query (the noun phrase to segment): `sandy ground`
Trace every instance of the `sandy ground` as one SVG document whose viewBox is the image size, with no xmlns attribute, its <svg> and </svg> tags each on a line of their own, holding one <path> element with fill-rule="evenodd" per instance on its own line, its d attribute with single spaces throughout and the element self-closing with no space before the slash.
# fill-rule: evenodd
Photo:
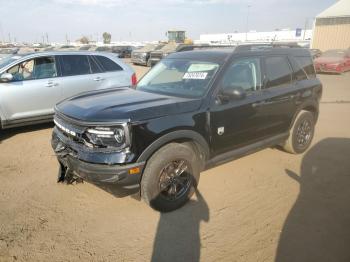
<svg viewBox="0 0 350 262">
<path fill-rule="evenodd" d="M 0 261 L 151 261 L 209 261 L 350 261 L 350 73 L 341 76 L 329 75 L 319 76 L 324 84 L 324 96 L 315 138 L 309 151 L 302 155 L 292 155 L 276 149 L 267 149 L 202 173 L 198 194 L 182 209 L 166 214 L 159 214 L 140 201 L 130 196 L 121 198 L 88 183 L 68 186 L 56 183 L 57 163 L 50 146 L 51 124 L 1 131 L 0 162 Z M 135 67 L 139 76 L 146 72 L 147 67 Z"/>
</svg>

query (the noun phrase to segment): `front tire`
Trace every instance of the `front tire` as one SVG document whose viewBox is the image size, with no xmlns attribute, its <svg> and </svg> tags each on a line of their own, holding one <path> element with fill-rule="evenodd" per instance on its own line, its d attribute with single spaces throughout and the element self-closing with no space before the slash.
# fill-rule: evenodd
<svg viewBox="0 0 350 262">
<path fill-rule="evenodd" d="M 161 212 L 169 212 L 177 209 L 183 206 L 191 197 L 195 191 L 199 181 L 199 161 L 194 151 L 189 147 L 182 144 L 174 143 L 170 143 L 160 149 L 148 160 L 141 182 L 141 195 L 145 202 L 155 209 Z"/>
<path fill-rule="evenodd" d="M 315 117 L 311 112 L 303 110 L 298 114 L 290 131 L 289 137 L 283 146 L 284 150 L 290 153 L 295 154 L 300 154 L 304 152 L 308 149 L 311 144 L 314 135 L 315 123 Z"/>
</svg>

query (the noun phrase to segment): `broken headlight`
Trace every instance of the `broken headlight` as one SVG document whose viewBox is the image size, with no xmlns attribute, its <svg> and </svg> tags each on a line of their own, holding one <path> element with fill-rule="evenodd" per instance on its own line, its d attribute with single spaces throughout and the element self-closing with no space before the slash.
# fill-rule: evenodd
<svg viewBox="0 0 350 262">
<path fill-rule="evenodd" d="M 128 134 L 127 125 L 123 125 L 125 126 L 109 127 L 102 127 L 88 128 L 85 133 L 88 142 L 98 147 L 105 148 L 123 148 L 129 146 L 129 138 Z"/>
</svg>

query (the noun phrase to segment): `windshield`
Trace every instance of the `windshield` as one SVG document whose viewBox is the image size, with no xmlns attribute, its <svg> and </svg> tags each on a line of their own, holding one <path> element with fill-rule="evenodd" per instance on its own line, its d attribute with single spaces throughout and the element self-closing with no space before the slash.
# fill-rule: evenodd
<svg viewBox="0 0 350 262">
<path fill-rule="evenodd" d="M 161 61 L 144 76 L 137 85 L 137 89 L 150 92 L 189 98 L 200 97 L 204 95 L 208 89 L 210 80 L 213 78 L 219 67 L 218 64 L 209 62 L 185 60 L 171 59 L 167 59 Z"/>
<path fill-rule="evenodd" d="M 15 55 L 10 55 L 1 59 L 0 57 L 0 69 L 4 67 L 21 58 L 21 56 Z"/>
</svg>

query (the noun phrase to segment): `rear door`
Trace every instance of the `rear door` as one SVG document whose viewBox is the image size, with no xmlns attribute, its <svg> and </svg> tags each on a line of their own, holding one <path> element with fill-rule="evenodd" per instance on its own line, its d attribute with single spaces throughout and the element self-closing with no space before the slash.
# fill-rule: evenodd
<svg viewBox="0 0 350 262">
<path fill-rule="evenodd" d="M 99 81 L 94 74 L 91 74 L 90 63 L 87 55 L 79 54 L 72 55 L 59 55 L 58 57 L 60 73 L 60 77 L 56 78 L 62 88 L 62 92 L 63 98 L 67 98 L 78 94 L 82 92 L 91 91 L 96 89 L 99 85 Z"/>
<path fill-rule="evenodd" d="M 57 80 L 57 68 L 54 56 L 43 56 L 41 57 L 31 58 L 14 66 L 7 70 L 7 72 L 13 74 L 13 80 L 10 82 L 0 84 L 1 91 L 0 91 L 2 107 L 6 118 L 11 121 L 19 121 L 26 118 L 40 118 L 44 116 L 50 116 L 54 111 L 53 109 L 55 104 L 62 99 L 61 92 L 61 87 Z"/>
<path fill-rule="evenodd" d="M 91 57 L 93 58 L 93 59 L 98 65 L 100 69 L 101 67 L 102 72 L 97 76 L 95 77 L 99 78 L 101 83 L 100 88 L 118 87 L 129 86 L 131 85 L 131 78 L 132 72 L 124 68 L 115 61 L 105 56 L 101 55 L 95 55 Z"/>
<path fill-rule="evenodd" d="M 294 81 L 293 76 L 293 72 L 290 61 L 287 56 L 279 55 L 274 56 L 268 56 L 264 58 L 265 82 L 263 88 L 263 92 L 264 100 L 255 104 L 255 108 L 260 108 L 261 112 L 264 112 L 265 116 L 268 120 L 270 126 L 266 126 L 266 130 L 269 135 L 277 135 L 288 131 L 297 107 L 296 101 L 300 96 L 300 92 L 298 88 L 298 82 Z"/>
</svg>

